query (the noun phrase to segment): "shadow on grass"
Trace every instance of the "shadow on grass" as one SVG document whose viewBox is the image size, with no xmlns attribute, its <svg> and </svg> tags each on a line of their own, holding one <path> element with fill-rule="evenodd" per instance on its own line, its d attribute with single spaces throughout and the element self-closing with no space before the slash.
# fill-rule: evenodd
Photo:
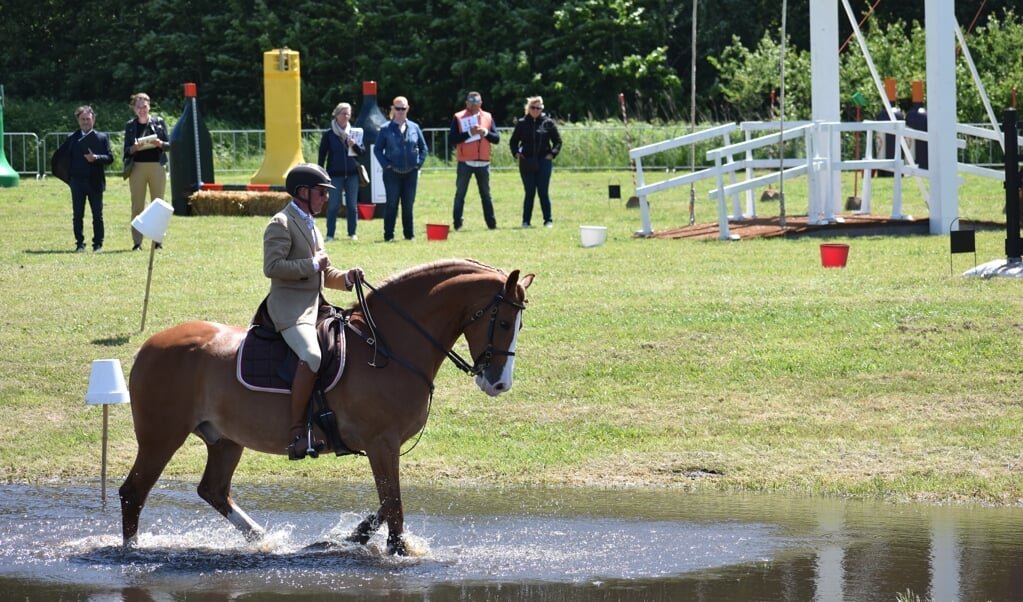
<svg viewBox="0 0 1023 602">
<path fill-rule="evenodd" d="M 95 345 L 106 347 L 115 347 L 122 346 L 130 342 L 131 334 L 120 335 L 111 337 L 93 340 L 91 343 Z"/>
<path fill-rule="evenodd" d="M 26 249 L 22 252 L 29 255 L 56 255 L 77 254 L 74 248 L 66 250 L 60 249 Z M 129 249 L 109 249 L 105 248 L 98 253 L 94 253 L 91 249 L 80 254 L 89 255 L 94 254 L 103 255 L 115 255 L 133 252 Z"/>
</svg>

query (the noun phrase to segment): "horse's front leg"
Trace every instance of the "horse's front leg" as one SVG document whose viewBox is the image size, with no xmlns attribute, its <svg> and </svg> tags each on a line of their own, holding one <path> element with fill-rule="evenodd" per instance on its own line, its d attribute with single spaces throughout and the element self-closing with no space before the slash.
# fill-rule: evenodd
<svg viewBox="0 0 1023 602">
<path fill-rule="evenodd" d="M 407 555 L 408 551 L 403 537 L 404 521 L 399 482 L 399 457 L 397 451 L 389 451 L 385 453 L 368 454 L 377 489 L 380 506 L 377 512 L 363 520 L 348 539 L 355 542 L 365 545 L 373 533 L 386 522 L 388 527 L 387 554 Z"/>
</svg>

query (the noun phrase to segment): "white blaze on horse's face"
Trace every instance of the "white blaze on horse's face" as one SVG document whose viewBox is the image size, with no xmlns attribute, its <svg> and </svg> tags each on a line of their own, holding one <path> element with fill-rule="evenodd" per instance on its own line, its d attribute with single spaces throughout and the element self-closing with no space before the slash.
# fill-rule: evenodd
<svg viewBox="0 0 1023 602">
<path fill-rule="evenodd" d="M 499 378 L 494 382 L 488 381 L 485 375 L 486 371 L 482 372 L 476 376 L 476 383 L 480 389 L 491 396 L 496 396 L 510 390 L 513 383 L 514 355 L 508 355 Z M 522 320 L 522 311 L 520 310 L 516 315 L 515 324 L 513 328 L 513 335 L 507 351 L 511 354 L 515 353 L 517 342 L 517 338 L 521 328 Z"/>
</svg>

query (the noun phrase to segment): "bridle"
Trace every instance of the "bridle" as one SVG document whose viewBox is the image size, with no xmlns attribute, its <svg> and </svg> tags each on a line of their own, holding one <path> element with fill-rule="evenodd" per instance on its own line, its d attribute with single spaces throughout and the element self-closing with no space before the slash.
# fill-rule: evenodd
<svg viewBox="0 0 1023 602">
<path fill-rule="evenodd" d="M 444 352 L 454 365 L 467 374 L 474 377 L 478 376 L 489 367 L 495 356 L 513 357 L 515 352 L 507 349 L 503 350 L 496 349 L 493 344 L 499 309 L 502 304 L 507 304 L 521 311 L 525 309 L 525 305 L 506 297 L 503 288 L 498 291 L 486 306 L 476 311 L 460 328 L 460 332 L 464 332 L 473 323 L 489 313 L 489 320 L 486 347 L 476 356 L 471 364 L 452 349 L 447 349 L 431 335 L 388 296 L 368 283 L 364 283 L 361 278 L 356 278 L 355 283 L 356 294 L 363 311 L 369 334 L 362 337 L 374 348 L 374 358 L 368 363 L 375 367 L 383 367 L 376 361 L 379 355 L 395 359 L 410 369 L 420 374 L 430 385 L 431 394 L 434 386 L 429 378 L 414 366 L 390 353 L 382 343 L 377 333 L 377 329 L 366 302 L 363 286 L 367 287 L 387 303 L 397 313 L 435 347 Z"/>
<path fill-rule="evenodd" d="M 375 293 L 434 346 L 444 352 L 449 359 L 461 370 L 470 376 L 477 377 L 488 368 L 495 355 L 510 357 L 515 355 L 515 351 L 494 349 L 493 342 L 498 313 L 501 304 L 508 304 L 522 311 L 526 305 L 507 298 L 501 288 L 487 305 L 475 312 L 461 327 L 460 332 L 464 333 L 469 326 L 489 312 L 488 339 L 485 349 L 476 357 L 471 365 L 456 352 L 445 348 L 391 298 L 357 276 L 354 285 L 358 301 L 362 308 L 364 317 L 369 333 L 364 333 L 350 323 L 350 314 L 345 314 L 344 325 L 354 332 L 373 348 L 373 357 L 368 365 L 378 368 L 386 367 L 387 362 L 380 364 L 377 358 L 393 359 L 414 373 L 419 375 L 427 384 L 429 391 L 427 415 L 429 415 L 435 388 L 433 381 L 420 369 L 401 357 L 393 355 L 382 343 L 365 297 L 363 285 Z M 402 457 L 413 450 L 418 444 L 425 430 L 425 422 L 418 437 L 411 447 L 401 452 Z"/>
<path fill-rule="evenodd" d="M 489 310 L 490 320 L 488 325 L 487 344 L 483 351 L 474 359 L 474 363 L 470 366 L 462 357 L 452 350 L 446 352 L 448 357 L 460 370 L 472 376 L 477 376 L 489 367 L 492 359 L 496 355 L 507 357 L 513 357 L 516 352 L 509 350 L 501 350 L 495 349 L 493 342 L 500 304 L 507 304 L 521 311 L 525 310 L 525 305 L 505 297 L 502 287 L 495 295 L 488 305 L 477 311 L 459 329 L 463 332 L 474 322 L 484 316 Z"/>
</svg>

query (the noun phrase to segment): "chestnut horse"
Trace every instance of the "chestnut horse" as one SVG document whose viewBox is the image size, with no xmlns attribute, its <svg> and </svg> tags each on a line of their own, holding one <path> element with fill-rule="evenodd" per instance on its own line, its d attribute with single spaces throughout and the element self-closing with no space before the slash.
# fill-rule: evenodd
<svg viewBox="0 0 1023 602">
<path fill-rule="evenodd" d="M 406 555 L 403 510 L 399 482 L 399 458 L 402 444 L 424 429 L 429 413 L 434 379 L 445 358 L 451 357 L 462 369 L 476 376 L 476 384 L 491 397 L 510 390 L 517 337 L 533 273 L 520 278 L 517 270 L 509 274 L 470 260 L 447 260 L 419 266 L 387 279 L 351 309 L 346 348 L 346 366 L 339 383 L 326 394 L 345 446 L 368 456 L 381 506 L 358 525 L 348 540 L 365 545 L 382 523 L 388 526 L 387 552 Z M 235 525 L 249 540 L 261 537 L 264 531 L 235 502 L 230 494 L 231 480 L 245 448 L 285 456 L 290 434 L 288 395 L 256 391 L 244 387 L 236 378 L 236 357 L 247 328 L 194 320 L 159 332 L 142 344 L 131 370 L 129 382 L 133 420 L 138 449 L 133 467 L 120 489 L 124 545 L 136 544 L 140 514 L 151 489 L 172 457 L 192 433 L 205 442 L 208 456 L 198 495 Z M 471 366 L 451 350 L 462 334 L 476 363 Z"/>
</svg>

